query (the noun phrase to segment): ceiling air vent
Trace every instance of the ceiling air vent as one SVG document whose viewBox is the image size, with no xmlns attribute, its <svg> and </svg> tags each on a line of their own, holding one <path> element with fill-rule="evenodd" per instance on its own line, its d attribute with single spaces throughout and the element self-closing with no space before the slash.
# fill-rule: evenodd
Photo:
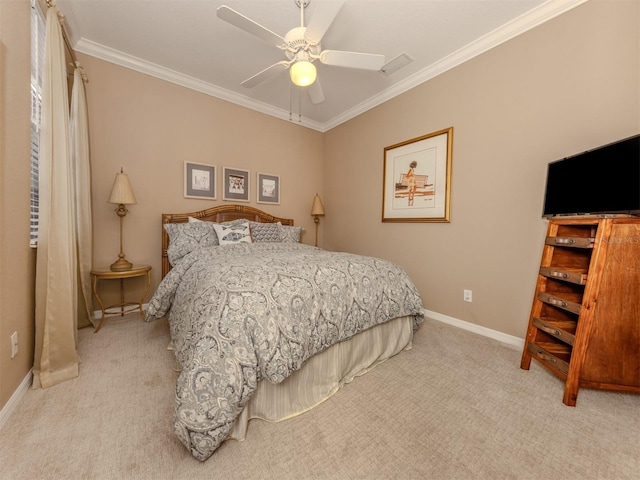
<svg viewBox="0 0 640 480">
<path fill-rule="evenodd" d="M 401 53 L 382 66 L 383 67 L 379 70 L 387 76 L 397 71 L 412 62 L 413 60 L 409 55 L 405 53 Z"/>
</svg>

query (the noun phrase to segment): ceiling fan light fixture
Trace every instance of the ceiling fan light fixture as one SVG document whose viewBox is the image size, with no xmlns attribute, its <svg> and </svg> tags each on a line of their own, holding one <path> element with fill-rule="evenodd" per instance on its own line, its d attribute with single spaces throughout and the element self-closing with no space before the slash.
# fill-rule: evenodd
<svg viewBox="0 0 640 480">
<path fill-rule="evenodd" d="M 290 68 L 290 77 L 292 81 L 295 85 L 303 87 L 308 86 L 314 83 L 316 79 L 317 75 L 317 71 L 315 65 L 308 61 L 304 60 L 294 63 Z"/>
</svg>

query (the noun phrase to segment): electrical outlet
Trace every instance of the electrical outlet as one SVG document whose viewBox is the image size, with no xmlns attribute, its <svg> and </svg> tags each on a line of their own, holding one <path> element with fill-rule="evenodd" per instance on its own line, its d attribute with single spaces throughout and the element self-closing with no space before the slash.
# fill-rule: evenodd
<svg viewBox="0 0 640 480">
<path fill-rule="evenodd" d="M 18 334 L 16 330 L 11 336 L 11 348 L 12 346 L 11 353 L 11 358 L 13 358 L 17 355 L 18 351 Z"/>
<path fill-rule="evenodd" d="M 472 302 L 472 291 L 470 290 L 464 290 L 463 293 L 463 298 L 465 302 Z"/>
</svg>

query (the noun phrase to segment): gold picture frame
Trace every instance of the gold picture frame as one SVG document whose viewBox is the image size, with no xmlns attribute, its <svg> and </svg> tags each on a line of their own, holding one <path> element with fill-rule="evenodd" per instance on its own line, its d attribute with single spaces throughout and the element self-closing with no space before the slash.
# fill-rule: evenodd
<svg viewBox="0 0 640 480">
<path fill-rule="evenodd" d="M 382 222 L 450 222 L 451 175 L 452 165 L 453 126 L 445 129 L 389 146 L 384 148 L 383 187 Z"/>
</svg>

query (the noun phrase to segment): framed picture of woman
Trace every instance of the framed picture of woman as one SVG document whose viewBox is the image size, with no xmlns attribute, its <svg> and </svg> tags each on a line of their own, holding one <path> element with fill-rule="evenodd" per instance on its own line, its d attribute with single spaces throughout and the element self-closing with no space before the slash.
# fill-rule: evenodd
<svg viewBox="0 0 640 480">
<path fill-rule="evenodd" d="M 396 144 L 384 148 L 383 191 L 382 222 L 450 222 L 450 202 L 452 155 L 453 127 L 445 129 Z"/>
</svg>

